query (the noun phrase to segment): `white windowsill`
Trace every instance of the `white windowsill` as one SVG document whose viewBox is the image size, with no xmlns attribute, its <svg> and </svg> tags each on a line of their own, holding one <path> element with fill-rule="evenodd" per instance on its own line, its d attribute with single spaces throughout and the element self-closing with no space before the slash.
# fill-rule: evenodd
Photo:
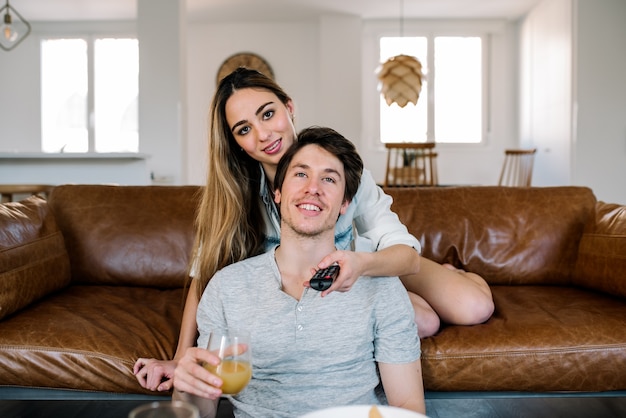
<svg viewBox="0 0 626 418">
<path fill-rule="evenodd" d="M 31 152 L 0 152 L 0 160 L 41 160 L 45 159 L 52 160 L 144 160 L 149 158 L 149 155 L 142 153 L 53 153 Z"/>
</svg>

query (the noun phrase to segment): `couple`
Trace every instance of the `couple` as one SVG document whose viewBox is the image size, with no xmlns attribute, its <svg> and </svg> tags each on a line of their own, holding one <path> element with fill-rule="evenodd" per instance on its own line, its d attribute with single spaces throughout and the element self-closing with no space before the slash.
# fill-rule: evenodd
<svg viewBox="0 0 626 418">
<path fill-rule="evenodd" d="M 151 390 L 167 391 L 171 389 L 175 365 L 187 348 L 195 345 L 197 336 L 196 313 L 199 299 L 209 280 L 217 271 L 230 264 L 267 251 L 278 245 L 280 234 L 278 210 L 270 193 L 279 159 L 296 140 L 293 101 L 274 81 L 256 71 L 239 68 L 221 81 L 210 108 L 209 161 L 206 186 L 197 217 L 198 233 L 196 239 L 194 263 L 191 269 L 192 282 L 185 306 L 179 341 L 174 360 L 139 359 L 133 369 L 141 385 Z M 335 231 L 335 250 L 322 257 L 315 267 L 322 268 L 337 262 L 341 267 L 340 274 L 331 288 L 323 292 L 324 297 L 334 291 L 348 291 L 360 276 L 399 276 L 408 292 L 420 338 L 435 334 L 441 321 L 456 324 L 473 324 L 485 321 L 493 311 L 493 303 L 487 283 L 477 275 L 460 271 L 419 257 L 420 245 L 390 209 L 391 198 L 378 187 L 368 171 L 364 170 L 358 190 L 344 214 L 339 217 Z M 354 233 L 372 242 L 371 252 L 350 251 Z"/>
<path fill-rule="evenodd" d="M 208 284 L 198 306 L 198 347 L 206 347 L 211 330 L 230 328 L 250 330 L 254 373 L 248 387 L 231 399 L 236 417 L 295 417 L 319 409 L 342 405 L 370 405 L 384 403 L 423 413 L 425 408 L 420 359 L 420 342 L 408 295 L 398 277 L 370 277 L 358 279 L 349 292 L 335 292 L 327 296 L 307 286 L 312 271 L 321 258 L 335 250 L 335 227 L 339 216 L 345 213 L 359 186 L 362 169 L 362 161 L 352 143 L 331 129 L 315 127 L 301 131 L 296 143 L 284 154 L 277 167 L 274 183 L 274 201 L 279 208 L 281 233 L 280 244 L 268 252 L 230 265 L 217 272 Z M 203 416 L 215 417 L 223 381 L 202 367 L 202 363 L 219 364 L 219 358 L 203 348 L 188 348 L 176 367 L 174 382 L 174 398 L 193 402 L 199 407 Z"/>
</svg>

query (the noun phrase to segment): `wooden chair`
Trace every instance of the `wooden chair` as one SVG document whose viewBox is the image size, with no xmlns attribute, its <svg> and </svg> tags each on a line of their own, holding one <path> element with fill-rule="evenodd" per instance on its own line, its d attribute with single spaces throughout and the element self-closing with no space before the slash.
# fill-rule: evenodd
<svg viewBox="0 0 626 418">
<path fill-rule="evenodd" d="M 509 149 L 505 150 L 505 157 L 499 179 L 498 186 L 523 187 L 527 187 L 531 186 L 534 158 L 537 150 L 534 148 L 532 149 Z"/>
<path fill-rule="evenodd" d="M 384 185 L 385 187 L 402 186 L 434 186 L 438 184 L 436 161 L 437 153 L 433 151 L 436 143 L 429 142 L 425 143 L 386 143 L 385 146 L 387 150 L 387 164 Z"/>
<path fill-rule="evenodd" d="M 0 203 L 4 203 L 14 201 L 14 197 L 18 195 L 39 195 L 46 198 L 54 186 L 50 185 L 32 184 L 0 184 L 0 191 L 1 201 Z"/>
</svg>

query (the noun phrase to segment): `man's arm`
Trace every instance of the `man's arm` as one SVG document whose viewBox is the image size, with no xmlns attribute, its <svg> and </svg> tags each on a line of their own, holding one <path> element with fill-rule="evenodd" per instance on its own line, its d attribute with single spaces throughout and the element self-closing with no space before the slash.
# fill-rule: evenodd
<svg viewBox="0 0 626 418">
<path fill-rule="evenodd" d="M 401 364 L 378 363 L 383 387 L 390 406 L 398 407 L 425 414 L 425 405 L 421 363 L 419 359 L 414 362 Z"/>
</svg>

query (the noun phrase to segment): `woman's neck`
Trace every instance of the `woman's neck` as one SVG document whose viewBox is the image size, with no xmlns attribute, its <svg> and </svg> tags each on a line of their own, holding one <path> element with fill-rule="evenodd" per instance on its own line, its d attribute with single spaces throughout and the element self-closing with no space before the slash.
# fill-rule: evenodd
<svg viewBox="0 0 626 418">
<path fill-rule="evenodd" d="M 271 189 L 272 189 L 277 168 L 277 166 L 273 164 L 261 163 L 262 166 L 268 183 L 269 184 Z"/>
</svg>

